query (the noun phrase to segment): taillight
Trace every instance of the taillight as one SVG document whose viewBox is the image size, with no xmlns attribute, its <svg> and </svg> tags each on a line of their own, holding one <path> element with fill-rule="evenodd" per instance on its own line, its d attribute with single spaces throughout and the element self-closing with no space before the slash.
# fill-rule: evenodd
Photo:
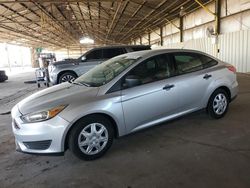
<svg viewBox="0 0 250 188">
<path fill-rule="evenodd" d="M 234 73 L 236 73 L 236 68 L 233 66 L 227 66 L 228 70 Z"/>
</svg>

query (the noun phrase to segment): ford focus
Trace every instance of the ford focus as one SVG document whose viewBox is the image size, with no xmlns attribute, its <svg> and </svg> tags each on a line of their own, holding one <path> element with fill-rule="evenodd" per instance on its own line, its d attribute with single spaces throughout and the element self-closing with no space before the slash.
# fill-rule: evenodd
<svg viewBox="0 0 250 188">
<path fill-rule="evenodd" d="M 38 92 L 26 98 L 12 108 L 12 126 L 15 137 L 17 150 L 25 153 L 48 154 L 62 154 L 68 149 L 78 157 L 85 160 L 92 160 L 102 156 L 112 145 L 113 139 L 144 129 L 198 110 L 205 109 L 210 117 L 217 119 L 223 117 L 227 112 L 230 102 L 237 96 L 238 86 L 236 75 L 236 70 L 233 66 L 202 52 L 191 50 L 183 50 L 168 49 L 164 50 L 158 50 L 134 52 L 115 57 L 95 67 L 72 82 L 66 82 Z"/>
</svg>

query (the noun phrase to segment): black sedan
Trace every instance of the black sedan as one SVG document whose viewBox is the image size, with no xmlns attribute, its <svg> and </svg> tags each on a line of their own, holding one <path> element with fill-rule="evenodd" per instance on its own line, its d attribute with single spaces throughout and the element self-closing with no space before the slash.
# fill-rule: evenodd
<svg viewBox="0 0 250 188">
<path fill-rule="evenodd" d="M 8 80 L 8 77 L 5 72 L 6 71 L 0 70 L 0 82 L 4 82 L 4 81 Z"/>
</svg>

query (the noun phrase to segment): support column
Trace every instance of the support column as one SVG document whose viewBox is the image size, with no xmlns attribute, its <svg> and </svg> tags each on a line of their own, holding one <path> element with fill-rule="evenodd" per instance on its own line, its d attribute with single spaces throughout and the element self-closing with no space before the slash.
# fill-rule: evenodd
<svg viewBox="0 0 250 188">
<path fill-rule="evenodd" d="M 31 48 L 30 50 L 31 54 L 31 67 L 34 68 L 38 68 L 39 66 L 38 62 L 37 53 L 35 48 Z"/>
<path fill-rule="evenodd" d="M 215 3 L 215 31 L 218 36 L 220 34 L 221 26 L 220 28 L 221 24 L 221 18 L 220 20 L 221 16 L 221 0 L 216 0 Z"/>
<path fill-rule="evenodd" d="M 140 38 L 140 45 L 142 45 L 142 37 L 140 36 L 139 40 Z"/>
<path fill-rule="evenodd" d="M 8 63 L 9 69 L 10 73 L 11 71 L 11 65 L 9 55 L 8 45 L 5 43 L 5 48 L 7 56 Z"/>
<path fill-rule="evenodd" d="M 148 44 L 151 45 L 151 41 L 150 32 L 148 34 Z"/>
<path fill-rule="evenodd" d="M 81 45 L 80 47 L 80 54 L 82 55 L 83 54 L 82 47 Z"/>
<path fill-rule="evenodd" d="M 179 28 L 180 32 L 180 42 L 183 42 L 183 16 L 180 16 L 180 24 Z"/>
<path fill-rule="evenodd" d="M 163 27 L 160 27 L 160 45 L 163 46 Z"/>
</svg>

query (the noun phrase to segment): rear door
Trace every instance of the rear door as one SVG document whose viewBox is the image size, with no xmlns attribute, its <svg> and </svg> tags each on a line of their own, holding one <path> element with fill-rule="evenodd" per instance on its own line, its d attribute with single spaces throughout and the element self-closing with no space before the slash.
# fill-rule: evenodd
<svg viewBox="0 0 250 188">
<path fill-rule="evenodd" d="M 138 65 L 129 72 L 126 76 L 133 76 L 139 78 L 141 84 L 137 86 L 129 88 L 122 89 L 122 103 L 127 131 L 130 132 L 138 129 L 139 128 L 150 126 L 160 119 L 176 113 L 179 107 L 179 89 L 176 85 L 175 78 L 171 76 L 175 76 L 175 70 L 173 65 L 167 55 L 163 54 L 148 59 Z"/>
<path fill-rule="evenodd" d="M 123 48 L 107 48 L 105 49 L 104 47 L 103 52 L 103 59 L 106 60 L 110 59 L 116 56 L 126 53 L 125 49 Z"/>
<path fill-rule="evenodd" d="M 210 85 L 213 80 L 213 72 L 211 67 L 217 64 L 216 61 L 206 56 L 200 54 L 185 52 L 179 53 L 173 53 L 172 59 L 175 63 L 178 74 L 178 85 L 181 89 L 180 96 L 180 101 L 181 111 L 194 110 L 199 109 L 205 107 L 203 103 L 205 97 L 207 97 L 207 93 Z"/>
</svg>

